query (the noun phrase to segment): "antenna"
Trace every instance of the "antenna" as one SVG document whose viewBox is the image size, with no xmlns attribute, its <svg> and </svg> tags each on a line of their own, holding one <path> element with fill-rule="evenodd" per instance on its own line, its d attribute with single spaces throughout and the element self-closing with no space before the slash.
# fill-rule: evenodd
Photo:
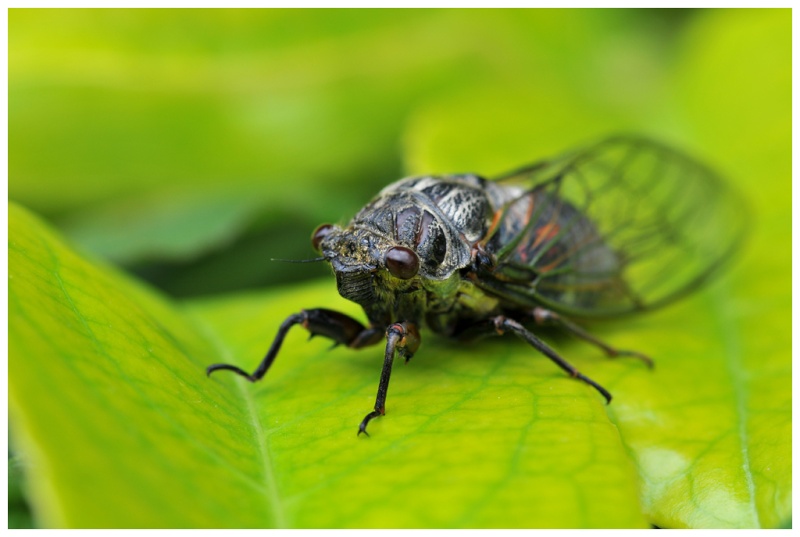
<svg viewBox="0 0 800 537">
<path fill-rule="evenodd" d="M 270 261 L 284 262 L 289 263 L 309 263 L 323 261 L 327 258 L 323 256 L 317 258 L 298 260 L 284 259 L 270 258 Z"/>
</svg>

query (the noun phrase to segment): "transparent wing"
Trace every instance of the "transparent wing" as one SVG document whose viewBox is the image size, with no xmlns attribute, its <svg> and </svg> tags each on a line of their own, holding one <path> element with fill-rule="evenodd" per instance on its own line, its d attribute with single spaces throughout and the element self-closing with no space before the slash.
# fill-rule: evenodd
<svg viewBox="0 0 800 537">
<path fill-rule="evenodd" d="M 686 155 L 655 142 L 640 138 L 616 137 L 565 156 L 531 165 L 497 178 L 497 183 L 512 199 L 502 207 L 483 243 L 486 250 L 497 257 L 496 269 L 479 278 L 479 286 L 521 307 L 542 304 L 559 311 L 585 317 L 611 316 L 656 307 L 692 289 L 716 270 L 735 250 L 746 227 L 744 203 L 710 169 Z"/>
</svg>

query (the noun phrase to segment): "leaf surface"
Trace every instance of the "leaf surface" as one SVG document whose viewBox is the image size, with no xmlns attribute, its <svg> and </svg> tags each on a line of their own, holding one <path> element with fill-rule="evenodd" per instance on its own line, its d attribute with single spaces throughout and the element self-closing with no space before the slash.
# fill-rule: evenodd
<svg viewBox="0 0 800 537">
<path fill-rule="evenodd" d="M 263 477 L 264 465 L 258 442 L 239 442 L 237 436 L 255 437 L 245 409 L 204 378 L 202 365 L 217 356 L 214 347 L 171 305 L 151 291 L 108 268 L 97 266 L 76 254 L 30 213 L 12 204 L 9 216 L 9 376 L 9 395 L 12 423 L 31 475 L 28 482 L 40 523 L 57 527 L 219 527 L 231 525 L 227 513 L 238 513 L 238 526 L 274 525 L 276 516 L 269 506 L 270 492 Z"/>
<path fill-rule="evenodd" d="M 254 368 L 282 318 L 303 306 L 326 305 L 356 314 L 353 305 L 336 298 L 332 280 L 280 292 L 241 296 L 176 306 L 109 268 L 80 257 L 29 212 L 12 205 L 10 216 L 10 401 L 15 434 L 31 474 L 30 485 L 38 520 L 51 527 L 643 527 L 635 475 L 615 426 L 608 421 L 602 398 L 515 340 L 488 341 L 475 346 L 456 346 L 425 333 L 424 347 L 407 367 L 397 363 L 385 417 L 370 424 L 371 437 L 356 437 L 357 424 L 374 403 L 381 352 L 378 347 L 357 353 L 316 339 L 307 344 L 300 328 L 286 339 L 284 351 L 266 380 L 255 385 L 222 371 L 207 379 L 203 367 L 220 360 Z M 639 364 L 627 364 L 637 374 L 648 374 Z"/>
</svg>

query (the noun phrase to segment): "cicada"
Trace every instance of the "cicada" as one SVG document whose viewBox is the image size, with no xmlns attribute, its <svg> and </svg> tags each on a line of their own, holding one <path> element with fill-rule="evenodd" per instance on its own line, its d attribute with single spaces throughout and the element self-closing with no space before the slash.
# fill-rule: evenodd
<svg viewBox="0 0 800 537">
<path fill-rule="evenodd" d="M 611 393 L 578 370 L 533 332 L 538 325 L 553 324 L 596 346 L 610 356 L 632 356 L 652 366 L 651 358 L 638 352 L 617 349 L 593 336 L 573 320 L 615 317 L 656 308 L 685 293 L 707 279 L 735 250 L 744 229 L 741 200 L 707 167 L 691 157 L 656 142 L 636 137 L 616 137 L 524 167 L 490 180 L 472 173 L 416 176 L 400 180 L 384 188 L 346 226 L 322 225 L 312 233 L 312 246 L 333 269 L 340 295 L 362 306 L 368 323 L 325 308 L 306 309 L 289 316 L 281 325 L 264 359 L 252 374 L 230 364 L 213 364 L 206 371 L 230 370 L 252 381 L 260 380 L 271 366 L 289 329 L 298 323 L 311 333 L 355 349 L 386 342 L 374 409 L 361 420 L 357 434 L 366 433 L 370 421 L 384 414 L 393 361 L 397 355 L 408 361 L 421 345 L 420 327 L 450 338 L 465 340 L 488 335 L 514 334 L 546 356 L 568 374 L 592 387 L 610 403 Z"/>
</svg>

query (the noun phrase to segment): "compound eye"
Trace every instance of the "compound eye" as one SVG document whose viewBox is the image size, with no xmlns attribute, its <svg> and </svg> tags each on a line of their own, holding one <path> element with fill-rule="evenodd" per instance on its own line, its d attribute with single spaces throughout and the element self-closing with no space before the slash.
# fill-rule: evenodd
<svg viewBox="0 0 800 537">
<path fill-rule="evenodd" d="M 334 228 L 334 226 L 329 224 L 323 224 L 316 228 L 312 235 L 311 239 L 312 245 L 315 251 L 320 252 L 320 246 L 321 242 Z"/>
<path fill-rule="evenodd" d="M 417 274 L 419 267 L 419 259 L 415 253 L 408 248 L 399 246 L 392 248 L 386 252 L 385 259 L 386 266 L 390 273 L 397 278 L 405 280 L 413 278 Z"/>
</svg>

